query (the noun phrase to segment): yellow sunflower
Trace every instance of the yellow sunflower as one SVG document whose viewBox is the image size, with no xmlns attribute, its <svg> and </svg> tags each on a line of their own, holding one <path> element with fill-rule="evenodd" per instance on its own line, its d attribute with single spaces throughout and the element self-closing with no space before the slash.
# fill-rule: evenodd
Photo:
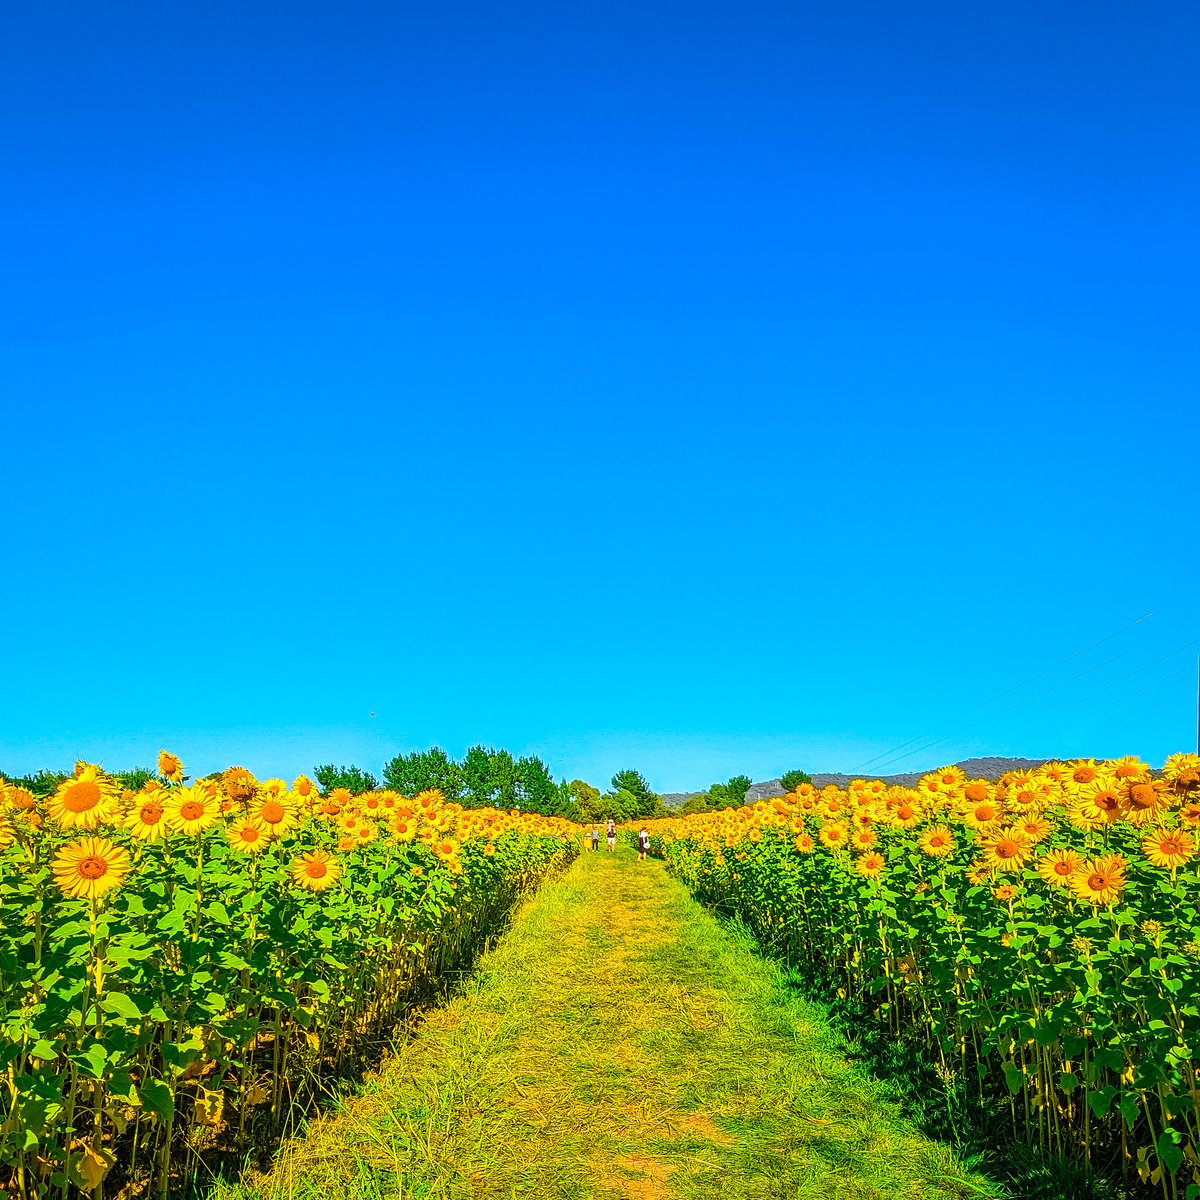
<svg viewBox="0 0 1200 1200">
<path fill-rule="evenodd" d="M 199 834 L 210 827 L 218 820 L 221 810 L 221 799 L 214 787 L 206 783 L 193 783 L 173 790 L 165 800 L 165 815 L 168 826 L 173 830 L 191 836 Z"/>
<path fill-rule="evenodd" d="M 856 856 L 854 864 L 855 869 L 859 874 L 869 879 L 874 879 L 879 877 L 885 865 L 885 857 L 876 850 Z"/>
<path fill-rule="evenodd" d="M 11 822 L 6 815 L 0 813 L 0 849 L 4 849 L 14 841 L 15 836 Z"/>
<path fill-rule="evenodd" d="M 415 817 L 408 815 L 402 815 L 398 813 L 388 820 L 387 827 L 395 839 L 402 842 L 412 841 L 417 835 L 419 824 Z"/>
<path fill-rule="evenodd" d="M 1031 843 L 1014 828 L 1007 827 L 977 839 L 983 851 L 984 861 L 989 868 L 1000 870 L 1019 870 L 1031 853 Z"/>
<path fill-rule="evenodd" d="M 258 802 L 251 806 L 250 815 L 262 822 L 274 838 L 282 837 L 298 822 L 298 813 L 288 801 L 288 792 L 279 792 L 268 791 L 260 795 Z"/>
<path fill-rule="evenodd" d="M 128 873 L 130 862 L 128 853 L 107 839 L 98 837 L 87 837 L 68 844 L 60 849 L 54 857 L 51 864 L 56 883 L 67 897 L 95 900 L 122 883 Z"/>
<path fill-rule="evenodd" d="M 1082 856 L 1074 850 L 1068 848 L 1049 851 L 1038 860 L 1036 869 L 1043 880 L 1052 886 L 1066 889 L 1070 887 L 1072 878 L 1083 862 Z"/>
<path fill-rule="evenodd" d="M 829 822 L 821 826 L 818 836 L 821 843 L 829 849 L 839 849 L 846 845 L 848 837 L 848 826 L 843 822 Z"/>
<path fill-rule="evenodd" d="M 962 807 L 961 814 L 963 822 L 971 828 L 979 829 L 993 826 L 1004 819 L 1005 812 L 1003 804 L 996 800 L 985 800 L 975 804 L 969 804 Z"/>
<path fill-rule="evenodd" d="M 1078 897 L 1095 905 L 1113 903 L 1126 884 L 1125 872 L 1126 864 L 1125 858 L 1117 853 L 1091 859 L 1081 863 L 1072 877 L 1070 886 Z"/>
<path fill-rule="evenodd" d="M 1126 778 L 1121 789 L 1122 811 L 1125 818 L 1132 824 L 1139 826 L 1155 824 L 1169 805 L 1163 781 L 1153 779 L 1148 774 L 1144 776 Z"/>
<path fill-rule="evenodd" d="M 1067 811 L 1067 818 L 1075 828 L 1087 831 L 1116 823 L 1121 817 L 1121 798 L 1113 787 L 1102 782 L 1079 786 Z"/>
<path fill-rule="evenodd" d="M 935 825 L 924 831 L 920 837 L 918 843 L 922 853 L 932 857 L 944 857 L 953 853 L 956 846 L 955 836 L 946 825 Z"/>
<path fill-rule="evenodd" d="M 159 752 L 157 766 L 159 775 L 173 783 L 180 784 L 183 780 L 183 763 L 176 755 L 164 749 Z"/>
<path fill-rule="evenodd" d="M 877 839 L 875 832 L 869 825 L 864 825 L 855 829 L 850 836 L 850 844 L 857 851 L 869 850 L 876 845 Z"/>
<path fill-rule="evenodd" d="M 298 856 L 291 864 L 291 873 L 294 883 L 305 890 L 322 891 L 329 889 L 337 883 L 341 870 L 340 862 L 326 851 L 318 850 Z"/>
<path fill-rule="evenodd" d="M 227 796 L 237 804 L 246 804 L 253 800 L 256 794 L 257 786 L 257 779 L 248 769 L 238 766 L 233 766 L 222 772 L 220 779 Z"/>
<path fill-rule="evenodd" d="M 235 851 L 252 855 L 260 853 L 266 849 L 271 839 L 271 833 L 264 823 L 253 817 L 248 816 L 237 819 L 227 826 L 225 832 L 229 844 Z"/>
<path fill-rule="evenodd" d="M 125 824 L 133 837 L 143 841 L 156 841 L 166 837 L 168 831 L 162 795 L 151 792 L 141 792 L 133 796 L 126 818 Z"/>
<path fill-rule="evenodd" d="M 796 850 L 803 854 L 809 854 L 813 852 L 815 848 L 815 842 L 811 835 L 806 832 L 800 832 L 794 839 L 793 844 Z"/>
<path fill-rule="evenodd" d="M 1107 767 L 1115 775 L 1118 780 L 1126 780 L 1150 775 L 1150 766 L 1132 754 L 1117 759 L 1111 760 L 1107 763 Z"/>
<path fill-rule="evenodd" d="M 496 847 L 494 843 L 489 841 L 483 846 L 482 851 L 483 855 L 487 857 L 493 857 L 496 852 Z"/>
<path fill-rule="evenodd" d="M 1189 753 L 1171 754 L 1165 761 L 1162 771 L 1162 778 L 1170 783 L 1177 792 L 1184 793 L 1200 786 L 1200 755 Z"/>
<path fill-rule="evenodd" d="M 301 774 L 293 781 L 292 792 L 305 803 L 315 802 L 320 796 L 316 784 L 305 775 Z"/>
<path fill-rule="evenodd" d="M 122 802 L 120 788 L 96 767 L 83 763 L 75 775 L 65 780 L 47 802 L 47 810 L 51 820 L 61 828 L 67 830 L 95 830 L 99 825 L 119 820 Z"/>
<path fill-rule="evenodd" d="M 1013 829 L 1017 831 L 1032 844 L 1038 844 L 1051 834 L 1052 827 L 1049 821 L 1040 816 L 1031 814 L 1020 818 L 1013 823 Z"/>
<path fill-rule="evenodd" d="M 1143 853 L 1150 863 L 1157 867 L 1173 870 L 1189 861 L 1195 854 L 1195 844 L 1191 836 L 1184 830 L 1157 828 L 1141 842 L 1141 848 Z"/>
</svg>

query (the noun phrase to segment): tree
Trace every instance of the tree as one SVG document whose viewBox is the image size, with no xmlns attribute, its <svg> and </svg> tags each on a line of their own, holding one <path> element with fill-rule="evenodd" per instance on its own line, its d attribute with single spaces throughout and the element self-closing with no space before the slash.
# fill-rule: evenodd
<svg viewBox="0 0 1200 1200">
<path fill-rule="evenodd" d="M 720 808 L 739 807 L 744 803 L 746 793 L 752 782 L 748 776 L 740 775 L 732 778 L 725 783 L 714 783 L 709 790 L 709 799 L 710 807 L 716 809 Z"/>
<path fill-rule="evenodd" d="M 546 765 L 537 756 L 522 756 L 515 764 L 514 773 L 519 801 L 523 810 L 536 812 L 546 815 L 556 815 L 559 798 L 558 789 Z"/>
<path fill-rule="evenodd" d="M 379 781 L 371 774 L 354 765 L 346 766 L 337 766 L 327 764 L 315 768 L 314 774 L 323 794 L 327 795 L 336 788 L 344 788 L 354 795 L 379 788 Z"/>
<path fill-rule="evenodd" d="M 481 745 L 475 745 L 467 751 L 460 768 L 460 773 L 463 784 L 463 800 L 470 807 L 492 806 L 494 799 L 491 772 L 490 752 Z"/>
<path fill-rule="evenodd" d="M 702 792 L 687 797 L 679 809 L 680 816 L 709 811 L 710 801 L 710 795 L 706 792 Z"/>
<path fill-rule="evenodd" d="M 157 778 L 157 772 L 147 768 L 134 768 L 128 771 L 113 773 L 112 778 L 120 783 L 122 787 L 131 791 L 138 791 L 150 780 Z"/>
<path fill-rule="evenodd" d="M 384 766 L 383 773 L 388 786 L 404 795 L 412 796 L 422 791 L 435 788 L 440 789 L 448 799 L 457 800 L 462 792 L 462 777 L 459 767 L 440 747 L 434 746 L 428 751 L 396 756 Z"/>
<path fill-rule="evenodd" d="M 802 783 L 812 783 L 811 776 L 801 770 L 792 770 L 783 774 L 780 781 L 781 785 L 786 792 L 792 792 Z"/>
<path fill-rule="evenodd" d="M 600 790 L 577 778 L 567 785 L 576 807 L 577 818 L 581 823 L 588 824 L 596 823 L 604 819 L 605 814 Z"/>
<path fill-rule="evenodd" d="M 638 800 L 638 811 L 630 817 L 651 816 L 662 806 L 660 797 L 652 791 L 644 778 L 636 770 L 628 769 L 616 772 L 612 778 L 611 783 L 614 794 L 624 791 L 631 793 Z"/>
</svg>

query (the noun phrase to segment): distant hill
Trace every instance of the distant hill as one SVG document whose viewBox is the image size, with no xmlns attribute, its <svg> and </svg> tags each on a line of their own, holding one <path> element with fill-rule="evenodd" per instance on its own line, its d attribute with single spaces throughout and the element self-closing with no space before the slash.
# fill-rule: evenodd
<svg viewBox="0 0 1200 1200">
<path fill-rule="evenodd" d="M 996 780 L 1006 771 L 1034 769 L 1046 761 L 1021 758 L 986 757 L 963 760 L 956 764 L 968 777 Z M 844 788 L 853 778 L 882 779 L 885 783 L 908 787 L 914 786 L 927 771 L 891 775 L 876 775 L 866 771 L 851 775 L 836 773 L 823 773 L 811 774 L 814 786 L 823 787 L 831 784 Z M 752 784 L 746 795 L 746 803 L 785 794 L 779 778 Z M 678 809 L 690 796 L 702 794 L 700 792 L 663 794 L 662 799 L 668 807 Z"/>
</svg>

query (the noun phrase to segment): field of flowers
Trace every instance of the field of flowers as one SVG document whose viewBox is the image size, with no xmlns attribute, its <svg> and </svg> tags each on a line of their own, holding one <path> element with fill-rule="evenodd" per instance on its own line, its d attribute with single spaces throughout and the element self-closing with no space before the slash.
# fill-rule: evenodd
<svg viewBox="0 0 1200 1200">
<path fill-rule="evenodd" d="M 843 790 L 803 785 L 786 796 L 745 807 L 650 822 L 655 848 L 700 897 L 737 913 L 765 943 L 796 961 L 803 959 L 878 1016 L 895 1036 L 921 1040 L 945 1077 L 979 1079 L 980 1098 L 990 1083 L 1007 1095 L 1018 1137 L 1120 1176 L 1126 1170 L 1171 1199 L 1200 1197 L 1200 862 L 1200 756 L 1178 753 L 1157 772 L 1135 758 L 1047 763 L 1034 772 L 1008 774 L 996 782 L 966 779 L 954 766 L 929 774 L 911 789 L 860 779 Z"/>
<path fill-rule="evenodd" d="M 237 1152 L 279 1129 L 326 1081 L 379 1045 L 410 1005 L 415 986 L 470 956 L 518 896 L 577 854 L 576 828 L 562 819 L 484 809 L 464 810 L 434 790 L 409 798 L 387 791 L 322 794 L 308 778 L 259 780 L 239 766 L 204 780 L 187 781 L 178 757 L 162 752 L 156 777 L 137 792 L 124 791 L 95 765 L 81 763 L 53 795 L 42 798 L 0 780 L 0 1192 L 28 1198 L 79 1190 L 99 1198 L 119 1190 L 163 1196 L 194 1178 L 202 1153 L 217 1147 Z"/>
</svg>

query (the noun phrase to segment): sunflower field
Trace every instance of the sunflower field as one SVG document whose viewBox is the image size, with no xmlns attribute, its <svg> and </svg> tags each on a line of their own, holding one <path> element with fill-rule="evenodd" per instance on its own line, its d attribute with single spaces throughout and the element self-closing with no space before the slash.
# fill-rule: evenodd
<svg viewBox="0 0 1200 1200">
<path fill-rule="evenodd" d="M 469 957 L 519 896 L 578 853 L 577 829 L 566 820 L 490 809 L 465 810 L 432 790 L 407 798 L 389 791 L 321 793 L 308 778 L 258 780 L 243 767 L 189 782 L 177 757 L 163 751 L 156 776 L 137 792 L 125 791 L 96 766 L 84 763 L 47 798 L 0 780 L 0 1170 L 0 1191 L 13 1196 L 135 1194 L 162 1196 L 190 1182 L 208 1151 L 242 1152 L 282 1130 L 327 1082 L 379 1047 L 412 1003 L 415 988 Z"/>
<path fill-rule="evenodd" d="M 844 790 L 803 784 L 785 796 L 734 809 L 649 822 L 654 847 L 699 896 L 737 914 L 765 944 L 797 962 L 802 959 L 886 1024 L 892 1035 L 922 1041 L 939 1072 L 1006 1097 L 1016 1134 L 1050 1153 L 1078 1159 L 1104 1174 L 1133 1174 L 1171 1200 L 1200 1197 L 1200 859 L 1200 756 L 1178 753 L 1157 772 L 1134 757 L 1051 763 L 992 782 L 967 778 L 954 766 L 924 776 L 913 789 L 856 779 Z"/>
</svg>

